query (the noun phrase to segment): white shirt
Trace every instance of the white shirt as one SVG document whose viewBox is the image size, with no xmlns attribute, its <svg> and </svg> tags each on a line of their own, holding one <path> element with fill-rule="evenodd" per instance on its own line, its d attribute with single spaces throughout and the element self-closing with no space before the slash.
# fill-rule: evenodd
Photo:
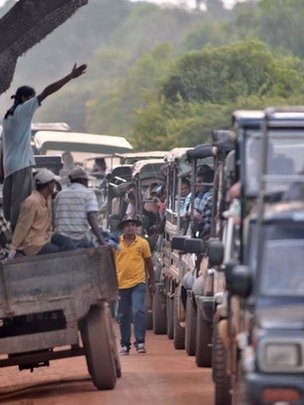
<svg viewBox="0 0 304 405">
<path fill-rule="evenodd" d="M 96 196 L 93 190 L 79 183 L 72 183 L 71 185 L 57 194 L 55 201 L 55 232 L 68 237 L 78 240 L 85 239 L 87 231 L 89 230 L 89 226 L 87 216 L 89 212 L 98 212 L 98 205 Z"/>
<path fill-rule="evenodd" d="M 38 97 L 34 97 L 17 106 L 13 114 L 8 116 L 6 119 L 3 119 L 3 145 L 4 169 L 5 177 L 9 176 L 15 172 L 25 168 L 35 165 L 34 155 L 31 144 L 31 123 L 33 115 L 39 106 Z"/>
</svg>

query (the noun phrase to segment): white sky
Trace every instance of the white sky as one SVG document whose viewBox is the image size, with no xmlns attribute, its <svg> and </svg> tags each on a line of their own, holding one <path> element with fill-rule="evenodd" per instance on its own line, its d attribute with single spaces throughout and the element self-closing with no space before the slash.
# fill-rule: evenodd
<svg viewBox="0 0 304 405">
<path fill-rule="evenodd" d="M 149 0 L 149 2 L 160 4 L 173 4 L 178 5 L 185 4 L 189 6 L 190 7 L 194 7 L 195 5 L 195 0 Z M 238 0 L 224 0 L 224 3 L 226 7 L 232 7 L 235 3 Z M 145 1 L 143 0 L 130 0 L 133 1 Z"/>
<path fill-rule="evenodd" d="M 166 4 L 164 3 L 171 4 L 180 4 L 184 3 L 191 7 L 193 7 L 195 3 L 195 0 L 149 0 L 149 2 L 151 2 L 159 4 Z M 235 0 L 224 0 L 227 7 L 232 6 L 235 2 Z M 3 6 L 6 0 L 0 0 L 0 7 Z M 143 1 L 141 0 L 130 0 L 133 1 Z"/>
</svg>

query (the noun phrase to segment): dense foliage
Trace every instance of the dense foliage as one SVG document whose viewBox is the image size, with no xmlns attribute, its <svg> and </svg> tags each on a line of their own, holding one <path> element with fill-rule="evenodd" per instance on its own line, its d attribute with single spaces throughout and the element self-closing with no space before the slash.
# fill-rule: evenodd
<svg viewBox="0 0 304 405">
<path fill-rule="evenodd" d="M 304 0 L 264 0 L 237 4 L 232 10 L 225 10 L 220 0 L 207 1 L 208 12 L 178 8 L 164 8 L 146 3 L 132 3 L 127 0 L 90 0 L 89 5 L 80 10 L 78 14 L 26 55 L 19 63 L 13 87 L 24 83 L 33 85 L 39 90 L 68 71 L 74 61 L 87 62 L 89 66 L 87 75 L 69 85 L 59 93 L 48 100 L 37 116 L 39 120 L 67 121 L 76 130 L 127 136 L 137 149 L 158 149 L 194 145 L 207 139 L 212 129 L 229 127 L 231 111 L 237 108 L 260 108 L 273 104 L 303 104 L 304 10 Z"/>
</svg>

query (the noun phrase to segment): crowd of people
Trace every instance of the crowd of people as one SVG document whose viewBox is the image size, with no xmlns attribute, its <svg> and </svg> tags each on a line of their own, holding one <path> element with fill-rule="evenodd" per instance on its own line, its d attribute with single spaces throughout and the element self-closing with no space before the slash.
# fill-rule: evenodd
<svg viewBox="0 0 304 405">
<path fill-rule="evenodd" d="M 75 165 L 72 154 L 68 151 L 62 154 L 63 167 L 60 172 L 60 182 L 63 187 L 54 197 L 54 189 L 58 179 L 52 171 L 46 168 L 33 173 L 35 161 L 31 144 L 31 121 L 34 114 L 44 99 L 61 88 L 71 80 L 85 73 L 87 65 L 75 66 L 68 75 L 47 87 L 38 96 L 32 87 L 24 86 L 17 89 L 12 107 L 6 113 L 3 122 L 2 147 L 2 160 L 4 176 L 3 193 L 3 208 L 2 227 L 9 223 L 12 234 L 8 257 L 13 260 L 18 253 L 29 256 L 60 252 L 109 244 L 108 234 L 101 228 L 97 218 L 98 204 L 94 190 L 88 186 L 89 182 L 89 175 L 82 167 Z M 137 191 L 133 185 L 127 189 L 125 197 L 125 209 L 120 214 L 121 218 L 118 227 L 120 234 L 119 239 L 114 241 L 115 251 L 115 259 L 120 299 L 118 305 L 117 317 L 119 322 L 121 335 L 121 355 L 128 355 L 131 347 L 131 324 L 134 324 L 135 346 L 138 353 L 146 353 L 145 342 L 146 318 L 145 302 L 147 275 L 149 275 L 149 287 L 152 294 L 155 290 L 155 285 L 151 249 L 151 240 L 155 242 L 165 220 L 165 208 L 168 201 L 164 184 L 152 183 L 147 189 L 142 202 L 141 212 L 147 220 L 145 224 L 135 217 L 138 212 Z M 206 165 L 198 170 L 195 194 L 192 204 L 194 208 L 194 217 L 197 222 L 199 231 L 206 235 L 210 226 L 210 204 L 212 204 L 212 184 L 213 170 Z M 181 195 L 182 200 L 181 216 L 186 219 L 191 213 L 191 195 L 189 179 L 183 177 Z M 94 171 L 104 178 L 107 169 L 103 158 L 95 160 Z M 144 228 L 150 239 L 150 243 L 143 237 L 139 236 L 138 227 Z"/>
</svg>

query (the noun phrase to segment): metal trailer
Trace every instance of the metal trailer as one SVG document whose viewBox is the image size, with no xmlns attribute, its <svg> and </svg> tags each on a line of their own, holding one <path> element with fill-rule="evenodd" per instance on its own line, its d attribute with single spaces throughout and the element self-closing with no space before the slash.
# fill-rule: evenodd
<svg viewBox="0 0 304 405">
<path fill-rule="evenodd" d="M 44 366 L 49 366 L 50 360 L 85 355 L 89 373 L 97 389 L 112 389 L 121 373 L 112 322 L 111 306 L 118 297 L 117 279 L 111 251 L 106 247 L 95 248 L 30 257 L 1 262 L 0 279 L 0 367 L 5 367 L 18 365 L 20 370 Z"/>
</svg>

